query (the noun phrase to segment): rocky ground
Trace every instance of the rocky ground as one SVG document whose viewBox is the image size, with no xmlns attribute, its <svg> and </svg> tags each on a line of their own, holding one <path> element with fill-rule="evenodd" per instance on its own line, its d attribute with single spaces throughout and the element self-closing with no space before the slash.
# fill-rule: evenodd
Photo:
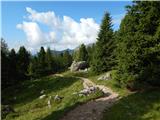
<svg viewBox="0 0 160 120">
<path fill-rule="evenodd" d="M 66 114 L 61 120 L 101 120 L 102 116 L 104 110 L 108 108 L 117 100 L 118 96 L 118 94 L 113 92 L 112 90 L 102 85 L 97 85 L 88 79 L 86 78 L 80 77 L 83 81 L 83 85 L 85 89 L 86 89 L 92 86 L 92 87 L 96 87 L 103 91 L 104 95 L 103 97 L 90 101 L 82 105 L 80 105 Z"/>
</svg>

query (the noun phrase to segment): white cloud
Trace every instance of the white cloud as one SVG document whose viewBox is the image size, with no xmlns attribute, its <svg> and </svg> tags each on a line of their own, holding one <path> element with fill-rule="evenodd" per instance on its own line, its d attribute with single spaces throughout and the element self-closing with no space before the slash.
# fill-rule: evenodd
<svg viewBox="0 0 160 120">
<path fill-rule="evenodd" d="M 99 24 L 96 23 L 93 18 L 81 18 L 78 23 L 77 21 L 76 21 L 72 18 L 68 16 L 63 16 L 63 18 L 61 20 L 53 11 L 43 12 L 38 12 L 28 7 L 27 6 L 26 11 L 29 13 L 27 17 L 28 18 L 30 22 L 24 22 L 20 24 L 17 25 L 17 28 L 23 30 L 26 35 L 28 43 L 29 43 L 31 49 L 35 47 L 40 47 L 41 45 L 45 45 L 49 46 L 58 50 L 69 48 L 73 49 L 83 43 L 86 44 L 92 43 L 96 41 L 97 36 L 99 29 Z M 40 28 L 40 24 L 43 24 L 47 26 L 45 27 L 51 28 L 49 31 L 45 32 Z"/>
<path fill-rule="evenodd" d="M 27 37 L 27 39 L 29 43 L 30 44 L 34 46 L 37 45 L 41 44 L 41 43 L 45 38 L 44 34 L 42 32 L 37 23 L 33 22 L 23 22 L 22 24 L 18 24 L 17 27 L 17 28 L 22 29 L 25 33 Z"/>
</svg>

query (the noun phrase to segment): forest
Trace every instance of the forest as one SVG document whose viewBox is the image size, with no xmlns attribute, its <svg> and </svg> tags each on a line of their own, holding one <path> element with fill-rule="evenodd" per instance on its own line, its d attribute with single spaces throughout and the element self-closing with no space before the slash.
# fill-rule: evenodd
<svg viewBox="0 0 160 120">
<path fill-rule="evenodd" d="M 54 53 L 49 47 L 45 50 L 43 45 L 38 52 L 34 55 L 27 50 L 25 46 L 21 46 L 17 52 L 13 49 L 9 49 L 6 42 L 5 43 L 5 38 L 1 38 L 1 82 L 2 104 L 9 104 L 5 97 L 6 89 L 14 87 L 21 89 L 22 82 L 34 81 L 45 77 L 51 75 L 68 71 L 73 61 L 86 61 L 89 69 L 88 76 L 97 76 L 105 73 L 109 71 L 113 73 L 113 78 L 117 85 L 118 89 L 127 89 L 130 91 L 139 91 L 144 90 L 147 88 L 158 88 L 158 92 L 160 85 L 160 1 L 149 1 L 151 2 L 143 1 L 133 1 L 133 4 L 130 6 L 126 6 L 126 14 L 122 21 L 121 20 L 120 28 L 116 31 L 113 30 L 112 18 L 109 12 L 106 11 L 102 19 L 96 43 L 94 43 L 91 45 L 86 45 L 82 44 L 76 49 L 71 53 L 67 50 L 59 54 Z"/>
</svg>

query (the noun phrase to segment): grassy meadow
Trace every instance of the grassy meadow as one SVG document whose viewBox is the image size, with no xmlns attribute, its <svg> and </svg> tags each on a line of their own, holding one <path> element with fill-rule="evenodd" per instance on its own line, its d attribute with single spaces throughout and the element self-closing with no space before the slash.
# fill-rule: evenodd
<svg viewBox="0 0 160 120">
<path fill-rule="evenodd" d="M 5 91 L 5 95 L 3 99 L 8 100 L 7 103 L 9 102 L 13 107 L 15 111 L 15 113 L 11 113 L 6 116 L 5 120 L 33 120 L 37 119 L 44 120 L 57 120 L 63 116 L 66 112 L 81 104 L 90 100 L 98 97 L 102 95 L 102 93 L 98 91 L 94 93 L 89 96 L 83 96 L 81 97 L 72 93 L 77 92 L 83 89 L 82 82 L 83 81 L 75 77 L 69 76 L 67 73 L 67 75 L 63 77 L 55 76 L 50 76 L 44 77 L 40 79 L 29 81 L 24 82 L 21 87 L 22 88 L 14 88 L 6 89 Z M 60 101 L 58 102 L 53 99 L 51 102 L 51 108 L 48 107 L 47 102 L 49 98 L 49 96 L 53 96 L 53 97 L 57 94 L 60 96 L 65 97 Z M 39 100 L 40 93 L 43 89 L 44 90 L 46 95 L 48 95 L 44 98 Z M 13 98 L 17 97 L 16 98 L 16 99 Z"/>
</svg>

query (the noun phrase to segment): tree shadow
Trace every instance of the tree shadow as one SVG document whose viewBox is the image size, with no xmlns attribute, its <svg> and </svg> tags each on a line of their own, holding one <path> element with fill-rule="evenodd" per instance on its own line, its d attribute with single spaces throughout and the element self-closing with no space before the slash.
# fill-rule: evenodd
<svg viewBox="0 0 160 120">
<path fill-rule="evenodd" d="M 77 106 L 83 104 L 81 102 L 77 102 L 76 104 L 66 107 L 63 109 L 55 111 L 50 114 L 44 118 L 40 120 L 58 120 L 67 114 L 67 112 L 73 109 Z"/>
<path fill-rule="evenodd" d="M 133 93 L 133 94 L 127 96 L 122 98 L 115 104 L 109 109 L 107 109 L 104 115 L 103 120 L 127 120 L 149 120 L 154 119 L 158 120 L 158 117 L 160 117 L 160 113 L 157 117 L 158 112 L 159 114 L 160 112 L 160 89 L 149 89 L 151 90 L 146 90 L 142 92 Z"/>
<path fill-rule="evenodd" d="M 2 92 L 2 104 L 25 104 L 30 102 L 34 100 L 35 99 L 39 98 L 39 96 L 43 94 L 39 93 L 43 90 L 44 90 L 46 95 L 50 93 L 51 92 L 57 92 L 62 89 L 68 87 L 78 80 L 79 80 L 78 78 L 67 76 L 63 77 L 44 77 L 39 80 L 39 79 L 32 81 L 27 81 L 22 84 L 19 88 L 15 88 L 15 87 L 7 89 L 3 94 Z M 16 99 L 13 98 L 16 97 Z"/>
<path fill-rule="evenodd" d="M 51 114 L 40 120 L 61 120 L 59 119 L 63 118 L 67 120 L 70 118 L 77 120 L 81 120 L 83 116 L 83 119 L 89 120 L 87 119 L 92 119 L 94 120 L 96 118 L 97 120 L 100 116 L 99 115 L 99 110 L 96 109 L 100 109 L 101 113 L 103 113 L 103 111 L 107 104 L 108 108 L 109 107 L 117 100 L 116 96 L 115 98 L 111 98 L 103 100 L 104 99 L 100 100 L 97 100 L 99 101 L 92 99 L 94 100 L 89 100 L 85 102 L 78 102 L 75 104 L 71 106 L 65 107 L 64 109 L 52 112 Z M 78 110 L 77 113 L 78 114 L 73 114 L 76 113 L 71 110 L 74 110 L 75 108 L 75 111 Z M 70 113 L 69 117 L 68 115 L 67 117 L 68 113 Z M 83 109 L 83 114 L 82 112 Z M 96 97 L 95 99 L 97 99 Z M 91 112 L 88 112 L 89 111 Z"/>
</svg>

